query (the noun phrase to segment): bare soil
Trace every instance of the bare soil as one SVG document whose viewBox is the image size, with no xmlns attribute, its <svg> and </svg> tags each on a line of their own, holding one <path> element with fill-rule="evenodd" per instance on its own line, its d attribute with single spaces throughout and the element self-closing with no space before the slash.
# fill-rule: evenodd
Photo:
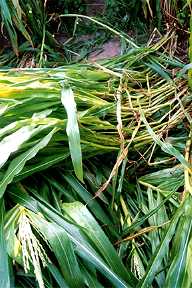
<svg viewBox="0 0 192 288">
<path fill-rule="evenodd" d="M 101 48 L 96 51 L 92 52 L 89 56 L 88 59 L 92 61 L 96 61 L 102 59 L 113 57 L 119 55 L 121 51 L 120 45 L 120 41 L 118 39 L 114 39 L 104 43 L 104 44 Z"/>
</svg>

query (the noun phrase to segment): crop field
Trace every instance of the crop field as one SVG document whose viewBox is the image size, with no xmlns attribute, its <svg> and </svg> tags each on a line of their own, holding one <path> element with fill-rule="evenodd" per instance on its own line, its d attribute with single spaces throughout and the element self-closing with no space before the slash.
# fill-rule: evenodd
<svg viewBox="0 0 192 288">
<path fill-rule="evenodd" d="M 49 0 L 1 0 L 0 5 L 1 13 L 0 54 L 0 288 L 77 288 L 81 287 L 96 288 L 192 288 L 192 282 L 192 79 L 192 2 L 172 0 L 135 1 Z"/>
</svg>

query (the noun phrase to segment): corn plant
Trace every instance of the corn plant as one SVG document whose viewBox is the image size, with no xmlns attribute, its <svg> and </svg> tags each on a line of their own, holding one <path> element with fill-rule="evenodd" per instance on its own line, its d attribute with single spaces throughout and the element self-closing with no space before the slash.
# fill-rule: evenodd
<svg viewBox="0 0 192 288">
<path fill-rule="evenodd" d="M 191 242 L 191 134 L 189 124 L 191 120 L 191 95 L 188 90 L 187 81 L 182 77 L 183 73 L 174 73 L 181 68 L 185 69 L 182 63 L 165 55 L 162 48 L 167 40 L 166 36 L 154 46 L 142 48 L 135 46 L 128 54 L 95 64 L 76 64 L 53 69 L 46 68 L 30 69 L 0 69 L 0 111 L 1 115 L 0 132 L 0 202 L 1 206 L 0 239 L 0 251 L 1 257 L 0 282 L 2 287 L 135 287 L 160 287 L 164 286 L 171 287 L 191 287 L 190 264 Z"/>
</svg>

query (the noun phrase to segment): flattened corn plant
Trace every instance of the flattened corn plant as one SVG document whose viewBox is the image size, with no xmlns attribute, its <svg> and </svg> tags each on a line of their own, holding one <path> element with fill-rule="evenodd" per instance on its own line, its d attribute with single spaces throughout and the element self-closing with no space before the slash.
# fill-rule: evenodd
<svg viewBox="0 0 192 288">
<path fill-rule="evenodd" d="M 150 48 L 133 48 L 128 55 L 121 56 L 99 64 L 81 64 L 52 69 L 13 69 L 0 71 L 0 111 L 1 115 L 0 130 L 0 197 L 1 201 L 0 234 L 0 287 L 143 287 L 191 287 L 191 236 L 192 210 L 191 161 L 191 136 L 190 131 L 191 95 L 188 90 L 186 80 L 178 76 L 178 69 L 183 68 L 183 64 L 159 52 L 160 45 Z"/>
</svg>

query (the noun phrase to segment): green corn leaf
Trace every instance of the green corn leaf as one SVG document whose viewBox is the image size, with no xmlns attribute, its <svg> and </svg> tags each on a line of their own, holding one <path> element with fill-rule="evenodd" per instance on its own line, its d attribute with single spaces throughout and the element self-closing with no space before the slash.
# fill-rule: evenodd
<svg viewBox="0 0 192 288">
<path fill-rule="evenodd" d="M 69 288 L 69 287 L 65 281 L 64 280 L 61 274 L 57 268 L 56 266 L 51 263 L 48 263 L 47 265 L 49 270 L 53 276 L 60 288 Z"/>
<path fill-rule="evenodd" d="M 181 164 L 183 164 L 184 167 L 190 168 L 190 164 L 186 161 L 183 155 L 174 147 L 173 147 L 171 143 L 163 141 L 160 138 L 153 130 L 150 126 L 145 117 L 144 113 L 141 111 L 140 110 L 141 116 L 141 118 L 146 127 L 148 132 L 152 138 L 155 143 L 160 146 L 162 150 L 166 153 L 175 157 L 179 160 Z"/>
<path fill-rule="evenodd" d="M 164 206 L 162 206 L 161 209 L 158 210 L 158 212 L 148 219 L 150 226 L 157 226 L 168 222 L 169 220 L 166 214 L 166 211 Z M 147 192 L 148 196 L 149 210 L 150 211 L 156 208 L 161 202 L 162 201 L 161 196 L 158 192 L 157 195 L 157 200 L 152 190 L 148 188 Z M 161 235 L 160 231 L 156 230 L 154 230 L 149 234 L 149 238 L 151 243 L 152 249 L 152 253 L 155 253 L 156 248 L 158 247 L 161 241 Z M 161 264 L 158 269 L 163 271 L 157 275 L 155 279 L 160 287 L 164 284 L 165 280 L 165 274 L 163 270 L 164 266 L 164 263 L 167 263 L 165 259 L 168 257 L 164 257 L 164 262 L 163 264 Z"/>
<path fill-rule="evenodd" d="M 15 29 L 13 25 L 12 18 L 11 10 L 9 6 L 7 1 L 3 0 L 0 0 L 1 15 L 3 23 L 4 23 L 6 27 L 10 37 L 12 45 L 14 51 L 17 56 L 19 55 L 18 49 L 18 45 L 17 36 Z"/>
<path fill-rule="evenodd" d="M 90 243 L 81 234 L 78 228 L 73 225 L 68 223 L 63 217 L 63 215 L 59 213 L 50 205 L 41 200 L 38 201 L 17 189 L 11 189 L 9 193 L 13 201 L 31 210 L 36 213 L 40 212 L 50 221 L 57 224 L 65 230 L 69 238 L 73 243 L 73 244 L 77 246 L 76 253 L 82 258 L 89 262 L 91 266 L 97 269 L 107 278 L 113 283 L 114 287 L 120 288 L 124 288 L 133 287 L 137 282 L 133 275 L 131 281 L 128 275 L 124 275 L 129 273 L 125 273 L 125 267 L 124 269 L 121 263 L 121 269 L 117 271 L 120 275 L 117 275 L 102 258 L 95 249 L 93 245 L 93 248 L 91 243 Z M 130 283 L 126 283 L 121 277 L 122 273 L 126 279 L 130 280 Z M 114 267 L 116 262 L 114 262 L 113 265 Z M 116 254 L 116 260 L 118 258 Z M 121 260 L 117 260 L 117 263 Z M 115 269 L 117 270 L 117 266 Z"/>
<path fill-rule="evenodd" d="M 91 270 L 89 264 L 90 263 L 87 263 L 88 269 L 86 269 L 86 267 L 81 265 L 81 270 L 83 275 L 86 280 L 87 281 L 85 281 L 88 287 L 93 288 L 104 288 L 102 284 L 98 282 L 96 271 L 89 271 Z"/>
<path fill-rule="evenodd" d="M 160 189 L 166 191 L 174 191 L 176 192 L 180 187 L 184 185 L 184 170 L 182 166 L 180 164 L 173 167 L 160 170 L 157 170 L 159 171 L 148 174 L 147 174 L 139 178 L 139 182 L 151 184 L 151 185 L 155 186 Z"/>
<path fill-rule="evenodd" d="M 39 217 L 32 212 L 28 212 L 30 218 L 37 228 L 43 235 L 50 245 L 57 259 L 60 266 L 60 270 L 61 270 L 65 280 L 69 287 L 84 287 L 83 279 L 81 273 L 76 257 L 74 252 L 74 248 L 67 234 L 64 229 L 61 229 L 57 224 L 46 221 L 41 217 Z"/>
<path fill-rule="evenodd" d="M 11 154 L 12 153 L 16 152 L 21 146 L 24 143 L 28 140 L 33 136 L 39 132 L 46 127 L 40 126 L 36 128 L 33 126 L 27 126 L 20 128 L 20 129 L 10 135 L 5 137 L 0 143 L 0 152 L 1 150 L 0 159 L 0 168 L 5 164 Z"/>
<path fill-rule="evenodd" d="M 19 205 L 15 205 L 12 209 L 7 212 L 5 216 L 5 222 L 4 231 L 6 243 L 7 252 L 11 258 L 17 261 L 18 263 L 22 265 L 22 260 L 18 252 L 18 245 L 19 241 L 17 237 L 16 236 L 15 229 L 17 220 L 18 220 L 20 213 Z"/>
<path fill-rule="evenodd" d="M 190 195 L 189 198 L 189 202 L 187 207 L 185 208 L 184 212 L 179 221 L 179 224 L 176 232 L 175 239 L 171 253 L 172 257 L 171 261 L 171 265 L 168 271 L 165 284 L 165 287 L 172 287 L 177 288 L 184 287 L 182 285 L 185 274 L 187 257 L 188 245 L 190 240 L 192 228 L 192 198 Z"/>
<path fill-rule="evenodd" d="M 169 196 L 166 196 L 164 200 L 162 200 L 160 204 L 155 208 L 145 215 L 143 216 L 139 219 L 134 222 L 133 223 L 131 226 L 125 229 L 123 235 L 125 235 L 129 233 L 131 233 L 138 229 L 139 227 L 140 226 L 151 217 L 155 214 L 159 212 L 158 211 L 164 206 L 164 204 L 170 200 L 174 194 L 174 192 L 172 192 L 167 195 Z"/>
<path fill-rule="evenodd" d="M 50 155 L 46 156 L 43 157 L 39 156 L 39 161 L 34 164 L 30 164 L 26 165 L 20 173 L 16 176 L 15 181 L 20 180 L 35 173 L 40 171 L 45 170 L 50 167 L 64 160 L 70 156 L 69 152 L 67 150 L 66 154 L 64 151 L 61 151 L 59 155 L 55 153 L 54 155 Z"/>
<path fill-rule="evenodd" d="M 68 182 L 67 183 L 71 185 L 71 186 L 77 193 L 84 202 L 99 220 L 105 224 L 112 225 L 112 224 L 109 218 L 100 206 L 93 198 L 92 194 L 83 187 L 83 186 L 74 176 L 70 175 L 63 175 L 64 179 Z"/>
<path fill-rule="evenodd" d="M 157 272 L 158 272 L 163 259 L 168 251 L 169 247 L 169 243 L 170 243 L 174 235 L 179 219 L 184 212 L 186 208 L 189 204 L 189 196 L 183 203 L 176 211 L 166 232 L 159 246 L 153 256 L 149 264 L 148 265 L 146 273 L 137 287 L 142 288 L 150 287 L 151 284 L 155 277 Z"/>
<path fill-rule="evenodd" d="M 86 207 L 79 202 L 75 202 L 69 204 L 67 203 L 62 206 L 64 212 L 72 218 L 79 225 L 83 228 L 85 228 L 83 230 L 86 235 L 97 248 L 98 250 L 107 262 L 108 264 L 113 270 L 115 272 L 123 278 L 128 280 L 126 281 L 130 282 L 134 278 L 132 274 L 129 275 L 122 264 L 113 247 L 104 233 L 96 221 Z"/>
<path fill-rule="evenodd" d="M 6 249 L 6 243 L 4 237 L 4 202 L 2 198 L 0 201 L 0 260 L 1 258 L 0 265 L 0 287 L 10 288 L 10 279 L 9 270 L 8 259 L 8 255 Z"/>
<path fill-rule="evenodd" d="M 192 237 L 189 242 L 188 246 L 186 265 L 185 273 L 183 278 L 183 282 L 181 286 L 181 287 L 190 288 L 192 284 L 192 265 L 191 261 L 192 257 Z"/>
<path fill-rule="evenodd" d="M 66 130 L 68 137 L 69 143 L 69 147 L 73 164 L 74 170 L 76 175 L 79 179 L 79 180 L 83 182 L 83 176 L 82 159 L 82 155 L 80 141 L 80 136 L 78 124 L 77 113 L 76 105 L 73 92 L 71 88 L 69 87 L 62 87 L 61 94 L 61 101 L 66 110 L 67 114 L 67 126 Z"/>
<path fill-rule="evenodd" d="M 160 75 L 162 76 L 160 77 L 167 79 L 165 80 L 170 81 L 171 79 L 168 73 L 164 71 L 166 70 L 164 69 L 157 63 L 152 59 L 150 62 L 151 63 L 146 63 L 148 62 L 144 63 L 153 70 L 155 71 Z"/>
<path fill-rule="evenodd" d="M 11 183 L 15 176 L 19 174 L 22 170 L 24 167 L 26 162 L 33 158 L 39 151 L 41 149 L 42 149 L 47 146 L 53 135 L 57 130 L 55 127 L 51 132 L 47 135 L 33 147 L 27 151 L 23 153 L 17 157 L 13 160 L 11 162 L 3 178 L 0 183 L 0 198 L 2 197 L 5 191 L 8 184 Z"/>
<path fill-rule="evenodd" d="M 54 213 L 44 206 L 40 205 L 41 208 L 43 212 L 49 219 L 53 221 L 65 229 L 68 234 L 68 236 L 75 245 L 77 246 L 78 250 L 76 250 L 79 256 L 87 261 L 113 283 L 114 287 L 125 288 L 132 287 L 132 283 L 136 283 L 136 280 L 132 274 L 132 279 L 131 279 L 126 275 L 125 274 L 125 269 L 121 270 L 118 271 L 118 274 L 104 261 L 100 255 L 95 249 L 94 246 L 92 248 L 92 243 L 90 243 L 84 238 L 82 233 L 75 228 L 65 222 L 65 223 Z M 126 278 L 128 282 L 127 283 L 121 278 L 121 274 L 123 274 Z M 118 256 L 116 259 L 118 263 L 119 261 Z M 114 265 L 115 267 L 115 263 L 113 263 Z"/>
<path fill-rule="evenodd" d="M 6 27 L 9 34 L 12 45 L 14 51 L 17 56 L 19 55 L 18 44 L 17 34 L 16 30 L 17 28 L 30 43 L 32 46 L 32 40 L 23 23 L 22 14 L 24 14 L 23 10 L 22 10 L 18 0 L 7 1 L 5 0 L 0 0 L 0 4 L 2 20 Z"/>
</svg>

